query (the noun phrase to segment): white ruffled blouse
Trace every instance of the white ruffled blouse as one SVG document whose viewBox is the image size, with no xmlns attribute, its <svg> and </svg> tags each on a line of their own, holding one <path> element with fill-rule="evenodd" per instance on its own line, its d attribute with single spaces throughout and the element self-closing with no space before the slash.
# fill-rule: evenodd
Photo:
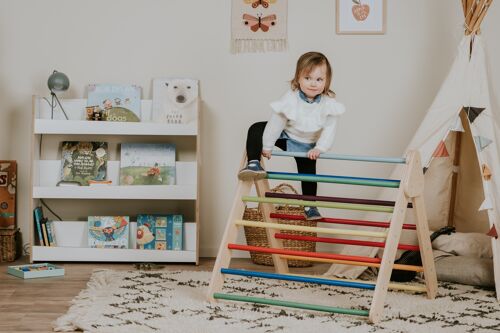
<svg viewBox="0 0 500 333">
<path fill-rule="evenodd" d="M 323 152 L 328 151 L 333 144 L 336 130 L 337 117 L 345 112 L 345 108 L 343 104 L 339 103 L 333 98 L 328 96 L 322 95 L 319 103 L 308 103 L 300 98 L 298 89 L 297 91 L 288 90 L 282 98 L 270 104 L 273 111 L 272 115 L 266 126 L 263 136 L 263 150 L 272 150 L 276 141 L 284 130 L 291 139 L 305 143 L 316 143 L 315 148 Z"/>
</svg>

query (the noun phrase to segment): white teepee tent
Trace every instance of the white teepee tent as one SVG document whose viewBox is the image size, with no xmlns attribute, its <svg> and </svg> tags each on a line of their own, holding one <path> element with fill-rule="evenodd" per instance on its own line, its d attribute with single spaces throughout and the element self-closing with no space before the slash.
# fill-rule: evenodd
<svg viewBox="0 0 500 333">
<path fill-rule="evenodd" d="M 477 232 L 500 231 L 500 162 L 499 158 L 500 134 L 498 123 L 500 118 L 491 108 L 483 42 L 480 35 L 480 24 L 493 0 L 462 0 L 465 17 L 465 35 L 459 45 L 458 53 L 449 73 L 434 101 L 406 150 L 416 149 L 420 152 L 425 173 L 425 200 L 430 229 L 435 230 L 447 225 L 454 225 L 459 232 Z M 500 299 L 500 238 L 491 237 L 497 299 Z M 353 277 L 359 275 L 364 269 L 341 265 L 333 265 L 326 274 L 331 275 Z M 377 253 L 376 249 L 346 246 L 341 253 L 373 256 Z M 396 167 L 390 178 L 397 179 L 401 172 L 401 167 Z M 412 223 L 413 214 L 407 214 L 407 223 Z M 387 197 L 387 191 L 382 191 L 381 198 Z"/>
</svg>

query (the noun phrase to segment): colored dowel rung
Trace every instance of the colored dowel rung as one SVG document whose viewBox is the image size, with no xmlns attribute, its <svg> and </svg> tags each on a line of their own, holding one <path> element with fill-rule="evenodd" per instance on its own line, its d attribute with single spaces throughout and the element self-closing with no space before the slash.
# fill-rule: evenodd
<svg viewBox="0 0 500 333">
<path fill-rule="evenodd" d="M 339 224 L 350 225 L 367 226 L 372 227 L 387 228 L 391 227 L 389 222 L 383 222 L 360 220 L 347 219 L 335 218 L 323 218 L 316 221 L 317 222 Z M 286 214 L 278 213 L 271 213 L 269 217 L 274 218 L 292 220 L 305 220 L 305 217 L 302 215 Z M 416 230 L 416 225 L 412 224 L 403 224 L 403 229 L 410 230 Z"/>
<path fill-rule="evenodd" d="M 252 227 L 277 229 L 281 230 L 298 231 L 318 233 L 340 235 L 360 236 L 380 238 L 386 238 L 388 233 L 384 232 L 379 232 L 359 230 L 337 229 L 316 227 L 312 227 L 295 225 L 261 222 L 241 220 L 236 220 L 234 223 L 237 225 Z"/>
<path fill-rule="evenodd" d="M 212 298 L 219 299 L 235 301 L 248 302 L 258 304 L 263 304 L 302 309 L 333 313 L 347 314 L 352 315 L 365 316 L 369 316 L 369 311 L 365 310 L 351 309 L 342 308 L 310 304 L 270 299 L 261 298 L 239 295 L 219 293 L 214 293 Z"/>
<path fill-rule="evenodd" d="M 380 157 L 364 156 L 348 155 L 328 153 L 323 153 L 318 157 L 321 159 L 345 160 L 352 161 L 375 162 L 380 163 L 390 163 L 405 164 L 407 159 L 396 157 L 397 158 L 391 157 Z M 307 153 L 273 150 L 271 155 L 275 156 L 300 157 L 307 158 Z"/>
<path fill-rule="evenodd" d="M 412 284 L 392 283 L 392 282 L 388 284 L 388 288 L 394 290 L 400 290 L 416 292 L 426 292 L 427 290 L 428 289 L 424 286 L 426 285 L 418 284 Z M 355 280 L 336 278 L 329 278 L 323 277 L 324 279 L 336 281 L 354 282 L 359 283 L 364 283 L 371 284 L 375 287 L 375 282 L 359 280 Z M 315 276 L 300 274 L 290 274 L 288 275 L 307 277 L 315 278 Z"/>
<path fill-rule="evenodd" d="M 342 281 L 312 277 L 308 277 L 292 275 L 281 274 L 262 272 L 243 270 L 223 268 L 221 270 L 221 274 L 226 274 L 242 276 L 263 278 L 288 281 L 309 283 L 334 286 L 355 288 L 364 289 L 374 290 L 376 285 L 372 284 L 362 283 L 358 282 Z"/>
<path fill-rule="evenodd" d="M 359 266 L 372 267 L 378 268 L 382 265 L 378 263 L 372 263 L 356 261 L 342 260 L 331 259 L 321 258 L 317 258 L 301 256 L 287 255 L 281 255 L 280 257 L 284 259 L 291 260 L 296 260 L 316 262 L 341 264 Z M 419 272 L 423 272 L 423 267 L 421 266 L 404 265 L 400 264 L 394 264 L 393 269 Z"/>
<path fill-rule="evenodd" d="M 304 181 L 311 182 L 336 183 L 339 184 L 355 185 L 372 186 L 381 187 L 398 188 L 400 184 L 400 180 L 393 180 L 372 178 L 350 177 L 345 176 L 306 174 L 291 173 L 277 172 L 267 172 L 267 179 L 284 180 Z"/>
<path fill-rule="evenodd" d="M 289 199 L 294 199 L 312 201 L 335 202 L 344 203 L 357 204 L 370 205 L 383 206 L 394 207 L 395 203 L 394 201 L 376 200 L 368 199 L 348 198 L 340 197 L 318 196 L 307 195 L 295 194 L 284 193 L 270 192 L 266 192 L 264 197 L 269 197 Z M 412 208 L 412 204 L 408 202 L 408 208 Z"/>
<path fill-rule="evenodd" d="M 247 251 L 272 254 L 288 255 L 295 256 L 328 259 L 338 260 L 355 261 L 370 263 L 381 263 L 381 258 L 375 258 L 359 256 L 354 256 L 337 254 L 323 253 L 302 251 L 274 248 L 269 248 L 236 244 L 228 243 L 228 249 L 235 250 Z"/>
<path fill-rule="evenodd" d="M 335 238 L 319 237 L 299 235 L 293 235 L 280 233 L 276 233 L 274 238 L 281 239 L 293 240 L 304 241 L 317 242 L 337 244 L 341 244 L 363 246 L 385 248 L 385 243 L 383 242 L 364 241 L 360 240 L 341 239 Z M 414 245 L 402 244 L 398 244 L 398 249 L 402 250 L 419 251 L 419 247 Z"/>
<path fill-rule="evenodd" d="M 329 208 L 341 209 L 363 211 L 370 211 L 392 213 L 393 211 L 393 207 L 378 206 L 370 205 L 353 204 L 345 203 L 324 202 L 314 201 L 309 201 L 289 199 L 273 198 L 260 197 L 250 196 L 243 196 L 241 201 L 250 202 L 266 203 L 277 204 L 281 204 L 303 206 L 307 206 Z"/>
</svg>

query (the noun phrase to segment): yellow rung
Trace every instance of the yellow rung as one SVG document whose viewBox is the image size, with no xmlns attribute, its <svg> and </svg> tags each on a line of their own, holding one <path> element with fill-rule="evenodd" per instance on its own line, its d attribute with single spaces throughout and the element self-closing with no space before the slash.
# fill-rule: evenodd
<svg viewBox="0 0 500 333">
<path fill-rule="evenodd" d="M 281 255 L 280 257 L 284 259 L 291 260 L 311 261 L 315 262 L 332 263 L 350 265 L 370 267 L 374 267 L 379 268 L 382 264 L 374 263 L 363 262 L 353 261 L 348 261 L 333 259 L 316 258 L 310 257 L 304 257 L 288 255 Z M 423 267 L 421 266 L 394 264 L 392 269 L 403 270 L 408 271 L 423 272 Z"/>
<path fill-rule="evenodd" d="M 377 232 L 358 230 L 340 229 L 336 229 L 315 227 L 311 227 L 295 225 L 281 224 L 274 223 L 260 222 L 241 220 L 236 220 L 235 223 L 236 225 L 252 227 L 269 228 L 284 230 L 300 231 L 305 232 L 318 233 L 327 234 L 342 235 L 361 236 L 365 237 L 386 238 L 387 236 L 387 232 Z"/>
</svg>

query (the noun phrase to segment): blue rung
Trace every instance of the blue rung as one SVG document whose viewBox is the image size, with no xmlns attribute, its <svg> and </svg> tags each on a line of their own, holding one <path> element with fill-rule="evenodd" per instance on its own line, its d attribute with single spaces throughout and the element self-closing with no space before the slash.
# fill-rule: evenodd
<svg viewBox="0 0 500 333">
<path fill-rule="evenodd" d="M 334 280 L 318 278 L 314 278 L 281 274 L 262 272 L 251 271 L 234 269 L 226 268 L 221 268 L 221 273 L 225 274 L 263 278 L 299 282 L 311 283 L 318 284 L 335 286 L 357 288 L 374 290 L 376 285 L 372 284 Z"/>
</svg>

